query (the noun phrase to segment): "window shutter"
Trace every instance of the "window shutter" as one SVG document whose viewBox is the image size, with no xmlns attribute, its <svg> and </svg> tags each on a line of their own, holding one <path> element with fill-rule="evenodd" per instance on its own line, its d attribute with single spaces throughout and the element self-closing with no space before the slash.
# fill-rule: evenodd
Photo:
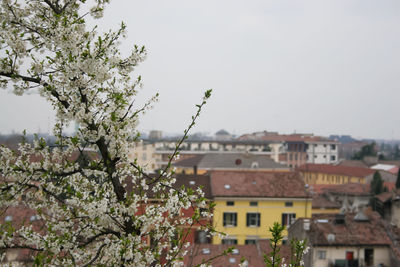
<svg viewBox="0 0 400 267">
<path fill-rule="evenodd" d="M 234 226 L 237 226 L 237 213 L 232 214 L 235 216 L 233 216 L 234 218 Z"/>
<path fill-rule="evenodd" d="M 250 221 L 250 214 L 249 213 L 245 214 L 247 215 L 246 218 L 246 225 L 248 228 Z"/>
<path fill-rule="evenodd" d="M 286 218 L 286 214 L 283 213 L 282 216 L 282 225 L 287 225 L 286 220 L 287 222 Z"/>
<path fill-rule="evenodd" d="M 226 213 L 224 213 L 223 216 L 223 226 L 226 226 Z"/>
<path fill-rule="evenodd" d="M 257 225 L 259 228 L 260 224 L 260 220 L 261 214 L 259 213 L 257 213 Z"/>
</svg>

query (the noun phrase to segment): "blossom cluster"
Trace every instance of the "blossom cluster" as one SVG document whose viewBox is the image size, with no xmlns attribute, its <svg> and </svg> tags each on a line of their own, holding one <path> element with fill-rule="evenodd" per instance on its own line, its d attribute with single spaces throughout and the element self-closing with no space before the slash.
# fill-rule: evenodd
<svg viewBox="0 0 400 267">
<path fill-rule="evenodd" d="M 134 46 L 130 55 L 122 57 L 117 43 L 126 35 L 126 26 L 122 23 L 119 30 L 98 34 L 95 27 L 89 30 L 86 21 L 90 16 L 95 19 L 101 18 L 108 0 L 96 0 L 94 6 L 88 8 L 85 0 L 35 0 L 31 1 L 3 0 L 0 4 L 0 86 L 13 85 L 15 94 L 22 94 L 35 88 L 53 107 L 56 112 L 56 122 L 53 131 L 57 139 L 56 147 L 49 147 L 43 139 L 37 138 L 32 144 L 25 142 L 21 143 L 17 152 L 5 147 L 0 148 L 0 209 L 21 205 L 35 211 L 42 225 L 40 232 L 31 225 L 25 224 L 15 227 L 11 224 L 1 224 L 0 229 L 0 248 L 27 248 L 35 252 L 36 261 L 42 264 L 69 266 L 74 265 L 111 265 L 139 266 L 182 265 L 181 258 L 185 253 L 185 233 L 182 229 L 192 226 L 199 217 L 181 217 L 181 210 L 193 207 L 197 210 L 207 205 L 202 192 L 175 188 L 170 164 L 156 176 L 148 176 L 140 166 L 128 161 L 128 152 L 138 138 L 136 127 L 139 115 L 147 109 L 157 100 L 157 95 L 142 106 L 135 106 L 135 97 L 142 84 L 140 75 L 133 79 L 132 73 L 137 65 L 146 58 L 145 47 Z M 63 129 L 73 122 L 79 126 L 74 136 L 64 136 Z M 209 95 L 208 91 L 198 109 L 197 116 Z M 211 211 L 203 211 L 201 216 L 211 216 Z M 177 156 L 178 147 L 171 159 Z M 151 202 L 150 195 L 157 201 Z M 86 14 L 80 10 L 90 10 Z M 194 126 L 194 119 L 189 127 Z"/>
</svg>

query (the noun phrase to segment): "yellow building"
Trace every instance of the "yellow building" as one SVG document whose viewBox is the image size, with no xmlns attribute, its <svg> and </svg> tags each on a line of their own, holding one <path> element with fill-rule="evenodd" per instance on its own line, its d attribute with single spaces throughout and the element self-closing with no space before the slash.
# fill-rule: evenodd
<svg viewBox="0 0 400 267">
<path fill-rule="evenodd" d="M 304 184 L 300 177 L 295 172 L 268 172 L 264 171 L 260 172 L 248 171 L 216 171 L 211 173 L 211 188 L 214 201 L 216 204 L 214 212 L 213 224 L 216 230 L 228 234 L 222 238 L 216 236 L 213 240 L 213 244 L 252 244 L 257 242 L 261 239 L 269 239 L 271 236 L 269 229 L 276 221 L 288 227 L 297 218 L 304 217 L 309 218 L 311 215 L 311 199 L 307 194 Z"/>
<path fill-rule="evenodd" d="M 370 182 L 375 171 L 371 169 L 367 168 L 359 167 L 354 167 L 337 165 L 321 164 L 305 164 L 296 169 L 301 173 L 305 183 L 308 184 L 336 184 L 359 183 L 364 184 Z"/>
</svg>

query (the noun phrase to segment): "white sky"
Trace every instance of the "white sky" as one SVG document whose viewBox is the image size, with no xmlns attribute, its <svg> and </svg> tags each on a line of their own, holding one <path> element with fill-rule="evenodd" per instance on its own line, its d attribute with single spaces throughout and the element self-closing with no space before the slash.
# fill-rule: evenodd
<svg viewBox="0 0 400 267">
<path fill-rule="evenodd" d="M 128 38 L 123 41 L 121 48 L 126 52 L 134 43 L 146 46 L 149 54 L 147 59 L 137 70 L 136 74 L 141 74 L 144 82 L 144 88 L 139 97 L 142 102 L 159 91 L 161 101 L 142 118 L 139 129 L 147 131 L 155 129 L 182 134 L 205 90 L 212 88 L 213 94 L 193 132 L 200 131 L 212 134 L 222 128 L 236 134 L 264 130 L 278 131 L 283 133 L 300 132 L 312 132 L 319 135 L 340 134 L 350 134 L 356 137 L 400 139 L 400 1 L 352 0 L 297 1 L 293 0 L 254 0 L 250 1 L 226 0 L 204 0 L 200 1 L 176 0 L 129 1 L 114 0 L 106 11 L 104 20 L 99 25 L 100 29 L 116 28 L 122 20 L 128 25 Z M 46 132 L 53 119 L 51 107 L 36 95 L 17 97 L 0 90 L 0 133 L 24 130 Z"/>
</svg>

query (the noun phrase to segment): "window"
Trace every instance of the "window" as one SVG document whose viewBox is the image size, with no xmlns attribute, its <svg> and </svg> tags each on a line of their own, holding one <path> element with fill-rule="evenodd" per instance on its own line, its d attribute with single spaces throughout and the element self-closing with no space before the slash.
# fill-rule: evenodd
<svg viewBox="0 0 400 267">
<path fill-rule="evenodd" d="M 282 213 L 282 225 L 287 226 L 287 227 L 291 225 L 294 221 L 296 217 L 296 214 L 294 213 Z"/>
<path fill-rule="evenodd" d="M 222 244 L 232 245 L 236 245 L 237 243 L 237 239 L 222 239 Z"/>
<path fill-rule="evenodd" d="M 247 227 L 259 227 L 260 225 L 260 213 L 247 213 Z"/>
<path fill-rule="evenodd" d="M 256 201 L 251 201 L 250 204 L 250 206 L 258 206 L 258 202 Z"/>
<path fill-rule="evenodd" d="M 234 206 L 234 201 L 227 201 L 226 204 L 228 206 Z"/>
<path fill-rule="evenodd" d="M 336 159 L 335 155 L 331 155 L 331 161 L 335 161 Z"/>
<path fill-rule="evenodd" d="M 331 150 L 335 150 L 336 149 L 336 145 L 331 145 Z"/>
<path fill-rule="evenodd" d="M 374 250 L 372 249 L 365 249 L 364 254 L 365 264 L 368 266 L 373 264 L 374 260 Z"/>
<path fill-rule="evenodd" d="M 326 251 L 324 250 L 318 250 L 317 253 L 317 258 L 322 260 L 326 259 Z"/>
<path fill-rule="evenodd" d="M 293 207 L 293 202 L 285 202 L 285 207 Z"/>
<path fill-rule="evenodd" d="M 257 240 L 255 239 L 246 239 L 245 242 L 246 245 L 252 244 L 256 245 L 254 244 L 257 244 Z"/>
<path fill-rule="evenodd" d="M 317 158 L 317 155 L 314 155 L 314 158 Z"/>
<path fill-rule="evenodd" d="M 210 244 L 211 242 L 211 238 L 207 232 L 203 231 L 196 231 L 195 236 L 195 243 L 198 244 Z"/>
<path fill-rule="evenodd" d="M 223 226 L 237 226 L 237 213 L 223 213 Z"/>
</svg>

